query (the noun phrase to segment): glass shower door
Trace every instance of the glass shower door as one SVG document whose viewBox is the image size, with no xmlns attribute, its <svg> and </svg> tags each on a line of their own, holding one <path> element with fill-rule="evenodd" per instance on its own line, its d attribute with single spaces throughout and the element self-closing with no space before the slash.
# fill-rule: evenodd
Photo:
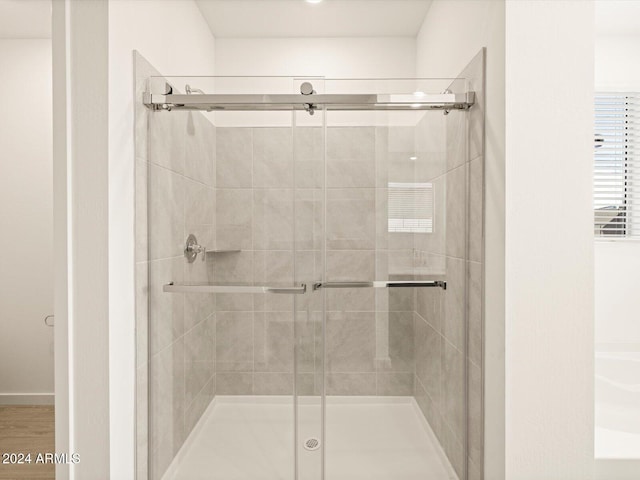
<svg viewBox="0 0 640 480">
<path fill-rule="evenodd" d="M 306 136 L 294 133 L 293 112 L 199 112 L 174 109 L 150 112 L 147 167 L 149 314 L 149 479 L 220 479 L 239 478 L 268 480 L 297 478 L 297 412 L 296 390 L 310 397 L 310 405 L 321 405 L 315 395 L 315 344 L 321 318 L 305 295 L 307 282 L 314 281 L 318 226 L 305 220 L 307 208 L 321 213 L 315 185 L 308 185 L 310 174 L 303 175 L 299 189 L 295 181 L 294 150 L 304 163 L 315 158 L 314 146 L 320 145 L 318 161 L 322 165 L 323 131 L 319 127 Z M 155 78 L 150 83 L 170 83 L 174 92 L 184 91 L 187 85 L 211 93 L 290 92 L 292 79 L 218 78 Z M 318 420 L 311 414 L 315 437 Z"/>
<path fill-rule="evenodd" d="M 465 243 L 466 233 L 466 119 L 464 112 L 420 111 L 331 111 L 326 111 L 326 212 L 324 281 L 315 288 L 324 292 L 325 308 L 325 479 L 465 479 L 466 437 L 466 307 Z M 326 81 L 327 90 L 417 95 L 435 86 L 435 82 L 405 81 Z"/>
<path fill-rule="evenodd" d="M 296 480 L 389 479 L 466 479 L 467 411 L 467 285 L 468 163 L 466 111 L 406 109 L 423 95 L 452 87 L 466 93 L 465 81 L 401 80 L 337 80 L 274 78 L 157 78 L 151 90 L 174 96 L 174 102 L 149 112 L 148 157 L 137 162 L 144 166 L 148 208 L 148 256 L 140 261 L 140 275 L 148 273 L 149 479 L 285 479 Z M 292 94 L 313 90 L 320 94 L 343 94 L 339 108 L 314 108 L 295 97 L 295 105 L 261 104 L 271 94 Z M 180 90 L 225 95 L 250 94 L 250 102 L 233 105 L 220 100 L 203 107 Z M 362 93 L 382 99 L 374 106 L 348 103 Z M 393 110 L 394 94 L 403 98 L 405 110 Z"/>
<path fill-rule="evenodd" d="M 297 111 L 293 113 L 294 160 L 296 244 L 296 281 L 307 284 L 307 293 L 296 304 L 295 336 L 296 340 L 295 358 L 296 382 L 295 408 L 296 428 L 295 448 L 296 464 L 296 480 L 322 480 L 324 464 L 324 405 L 323 401 L 324 321 L 324 301 L 322 292 L 314 290 L 313 285 L 322 281 L 324 268 L 324 231 L 325 201 L 324 183 L 325 171 L 325 111 L 317 110 L 311 115 L 306 111 Z M 294 79 L 293 92 L 300 93 L 302 83 L 309 82 L 317 93 L 323 93 L 324 81 L 318 78 L 310 79 Z"/>
</svg>

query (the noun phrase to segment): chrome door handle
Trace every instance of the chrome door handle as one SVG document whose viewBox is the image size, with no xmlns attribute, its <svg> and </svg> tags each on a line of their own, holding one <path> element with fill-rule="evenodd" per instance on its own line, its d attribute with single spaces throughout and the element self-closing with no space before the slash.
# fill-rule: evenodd
<svg viewBox="0 0 640 480">
<path fill-rule="evenodd" d="M 306 284 L 302 284 L 301 286 L 297 287 L 265 287 L 265 293 L 280 294 L 304 294 L 306 291 Z"/>
<path fill-rule="evenodd" d="M 374 282 L 319 282 L 313 284 L 313 290 L 317 290 L 321 288 L 337 288 L 335 289 L 344 288 L 374 288 Z"/>
</svg>

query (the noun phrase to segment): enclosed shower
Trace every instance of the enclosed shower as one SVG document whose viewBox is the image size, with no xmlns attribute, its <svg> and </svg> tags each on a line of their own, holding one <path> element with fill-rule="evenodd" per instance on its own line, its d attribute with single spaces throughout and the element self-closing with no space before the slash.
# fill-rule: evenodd
<svg viewBox="0 0 640 480">
<path fill-rule="evenodd" d="M 238 480 L 481 479 L 482 323 L 482 182 L 483 52 L 455 79 L 348 79 L 261 77 L 166 77 L 136 56 L 136 131 L 137 430 L 138 479 Z"/>
</svg>

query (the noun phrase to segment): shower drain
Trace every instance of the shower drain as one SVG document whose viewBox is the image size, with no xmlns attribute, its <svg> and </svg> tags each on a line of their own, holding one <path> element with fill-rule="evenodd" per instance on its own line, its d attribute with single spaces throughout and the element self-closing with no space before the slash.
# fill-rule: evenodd
<svg viewBox="0 0 640 480">
<path fill-rule="evenodd" d="M 306 450 L 313 451 L 318 449 L 320 445 L 320 441 L 316 438 L 311 437 L 313 438 L 308 438 L 304 443 L 304 447 Z"/>
</svg>

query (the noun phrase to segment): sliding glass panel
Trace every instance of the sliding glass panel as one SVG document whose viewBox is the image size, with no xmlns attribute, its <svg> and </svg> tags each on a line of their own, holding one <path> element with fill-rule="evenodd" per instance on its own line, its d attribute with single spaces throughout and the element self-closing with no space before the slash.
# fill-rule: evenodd
<svg viewBox="0 0 640 480">
<path fill-rule="evenodd" d="M 322 380 L 323 362 L 323 298 L 321 292 L 313 291 L 313 285 L 322 281 L 324 266 L 324 155 L 325 141 L 324 122 L 325 114 L 323 110 L 316 110 L 312 115 L 305 111 L 294 111 L 294 170 L 296 193 L 295 211 L 296 229 L 296 282 L 308 284 L 308 291 L 304 297 L 297 297 L 295 330 L 296 338 L 296 387 L 297 391 L 296 406 L 297 430 L 296 442 L 297 478 L 301 480 L 321 480 L 323 464 L 323 384 Z M 306 87 L 320 93 L 324 90 L 323 79 L 296 79 L 293 83 L 293 92 L 300 92 L 302 83 L 309 82 Z"/>
<path fill-rule="evenodd" d="M 292 110 L 228 110 L 184 109 L 176 105 L 148 111 L 148 151 L 137 162 L 147 201 L 148 220 L 139 214 L 138 225 L 148 227 L 148 255 L 137 259 L 139 276 L 149 277 L 136 299 L 141 307 L 148 297 L 149 479 L 391 479 L 466 479 L 467 409 L 468 211 L 469 158 L 466 110 L 420 110 L 417 106 L 423 96 L 450 91 L 463 96 L 468 89 L 466 80 L 343 80 L 231 77 L 150 78 L 150 91 L 195 96 L 205 94 L 359 94 L 394 95 L 416 99 L 416 110 L 334 110 L 303 103 Z"/>
<path fill-rule="evenodd" d="M 294 401 L 296 334 L 307 321 L 296 324 L 297 298 L 304 297 L 303 275 L 296 275 L 296 265 L 302 265 L 308 260 L 296 252 L 293 112 L 203 112 L 175 110 L 150 112 L 148 164 L 149 172 L 149 316 L 150 360 L 149 463 L 151 479 L 295 479 L 295 418 Z M 151 84 L 169 83 L 174 92 L 246 93 L 259 92 L 290 93 L 292 79 L 192 78 L 151 79 Z"/>
<path fill-rule="evenodd" d="M 324 290 L 325 297 L 326 480 L 363 479 L 465 478 L 466 419 L 465 368 L 466 336 L 466 123 L 465 111 L 421 111 L 349 112 L 328 110 L 326 121 L 326 266 Z M 453 81 L 379 80 L 326 80 L 326 91 L 414 95 L 416 99 L 427 93 L 443 92 Z"/>
</svg>

